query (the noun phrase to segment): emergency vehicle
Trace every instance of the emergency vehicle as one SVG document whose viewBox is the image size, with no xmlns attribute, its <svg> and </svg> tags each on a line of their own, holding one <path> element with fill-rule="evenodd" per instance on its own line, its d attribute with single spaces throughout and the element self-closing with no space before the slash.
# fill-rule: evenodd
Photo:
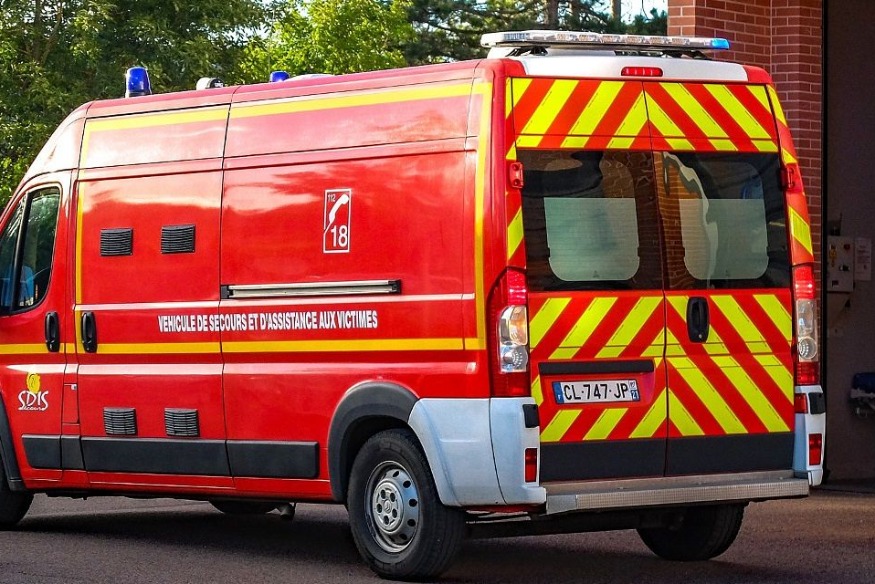
<svg viewBox="0 0 875 584">
<path fill-rule="evenodd" d="M 465 537 L 633 528 L 657 555 L 673 560 L 704 560 L 724 552 L 736 537 L 748 502 L 805 496 L 822 478 L 824 401 L 819 379 L 813 248 L 803 186 L 787 122 L 769 77 L 762 69 L 709 59 L 705 53 L 729 47 L 720 39 L 531 31 L 488 34 L 486 60 L 233 87 L 208 80 L 196 91 L 152 96 L 142 69 L 131 72 L 129 98 L 86 103 L 63 122 L 36 159 L 0 219 L 0 525 L 9 529 L 23 519 L 34 493 L 62 496 L 118 495 L 206 500 L 226 513 L 265 513 L 303 501 L 346 504 L 356 545 L 369 566 L 382 577 L 422 580 L 446 569 Z"/>
</svg>

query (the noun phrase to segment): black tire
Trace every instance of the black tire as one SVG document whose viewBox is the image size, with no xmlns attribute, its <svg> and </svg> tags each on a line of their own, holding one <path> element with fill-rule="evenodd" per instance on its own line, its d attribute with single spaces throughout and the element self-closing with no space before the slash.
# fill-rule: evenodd
<svg viewBox="0 0 875 584">
<path fill-rule="evenodd" d="M 693 507 L 687 510 L 679 524 L 668 527 L 639 529 L 638 533 L 647 547 L 657 555 L 665 559 L 677 561 L 702 561 L 717 557 L 728 549 L 737 537 L 743 520 L 744 505 L 721 505 L 717 506 Z"/>
<path fill-rule="evenodd" d="M 13 492 L 9 488 L 3 466 L 2 460 L 0 460 L 0 530 L 7 530 L 16 526 L 28 511 L 33 499 L 33 495 L 25 492 Z"/>
<path fill-rule="evenodd" d="M 252 501 L 214 500 L 210 502 L 215 508 L 223 513 L 231 515 L 262 515 L 270 512 L 277 508 L 277 504 L 268 502 Z"/>
<path fill-rule="evenodd" d="M 395 429 L 381 432 L 370 438 L 362 447 L 354 461 L 350 477 L 347 501 L 353 538 L 360 553 L 373 571 L 383 578 L 406 580 L 433 579 L 447 568 L 459 550 L 466 531 L 465 516 L 461 510 L 447 507 L 441 503 L 426 459 L 414 435 L 408 430 Z"/>
</svg>

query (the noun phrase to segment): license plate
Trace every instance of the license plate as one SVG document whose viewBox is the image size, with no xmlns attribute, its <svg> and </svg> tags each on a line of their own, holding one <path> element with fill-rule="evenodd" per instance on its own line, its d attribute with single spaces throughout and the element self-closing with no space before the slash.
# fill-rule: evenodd
<svg viewBox="0 0 875 584">
<path fill-rule="evenodd" d="M 624 379 L 620 380 L 586 381 L 553 381 L 552 386 L 557 404 L 582 403 L 639 402 L 640 398 L 637 381 Z"/>
</svg>

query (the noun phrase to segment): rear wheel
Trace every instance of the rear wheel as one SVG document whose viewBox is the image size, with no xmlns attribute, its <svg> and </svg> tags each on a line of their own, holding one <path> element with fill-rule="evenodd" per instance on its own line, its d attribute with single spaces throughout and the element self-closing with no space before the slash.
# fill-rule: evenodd
<svg viewBox="0 0 875 584">
<path fill-rule="evenodd" d="M 446 569 L 460 548 L 465 532 L 465 516 L 461 510 L 446 507 L 441 503 L 427 462 L 413 434 L 406 430 L 388 430 L 374 436 L 366 442 L 356 457 L 352 468 L 347 501 L 353 538 L 359 551 L 374 572 L 385 578 L 411 580 L 434 578 Z"/>
<path fill-rule="evenodd" d="M 248 501 L 215 500 L 210 502 L 215 508 L 223 513 L 233 515 L 259 515 L 268 513 L 277 508 L 277 504 L 268 502 Z"/>
<path fill-rule="evenodd" d="M 723 505 L 717 506 L 695 507 L 688 509 L 679 523 L 668 527 L 639 529 L 638 533 L 647 547 L 657 555 L 665 559 L 679 561 L 698 561 L 711 559 L 725 552 L 736 539 L 743 520 L 744 505 Z"/>
<path fill-rule="evenodd" d="M 0 461 L 0 530 L 10 529 L 16 525 L 26 514 L 31 504 L 33 497 L 31 493 L 14 492 L 9 489 L 3 467 L 2 459 Z"/>
</svg>

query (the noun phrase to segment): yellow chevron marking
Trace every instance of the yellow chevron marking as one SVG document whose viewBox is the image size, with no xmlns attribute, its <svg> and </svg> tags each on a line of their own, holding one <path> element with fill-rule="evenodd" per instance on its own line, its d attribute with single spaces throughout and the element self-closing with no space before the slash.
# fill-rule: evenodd
<svg viewBox="0 0 875 584">
<path fill-rule="evenodd" d="M 656 309 L 662 303 L 662 298 L 654 296 L 639 299 L 609 340 L 604 348 L 598 353 L 597 358 L 611 358 L 619 356 L 632 342 L 645 324 L 653 315 Z"/>
<path fill-rule="evenodd" d="M 666 357 L 673 357 L 685 355 L 685 352 L 676 336 L 668 329 L 666 332 L 666 342 L 665 353 Z"/>
<path fill-rule="evenodd" d="M 536 376 L 532 384 L 532 396 L 539 407 L 543 403 L 544 399 L 541 380 L 541 376 Z"/>
<path fill-rule="evenodd" d="M 754 357 L 764 368 L 767 373 L 780 389 L 785 398 L 788 402 L 792 403 L 794 399 L 793 392 L 794 381 L 792 373 L 775 355 L 759 355 Z"/>
<path fill-rule="evenodd" d="M 516 141 L 516 148 L 537 148 L 540 144 L 542 137 L 540 136 L 526 135 L 528 136 L 519 136 Z"/>
<path fill-rule="evenodd" d="M 573 357 L 579 349 L 589 338 L 618 299 L 614 298 L 596 298 L 587 308 L 557 349 L 549 359 L 553 360 L 569 359 Z"/>
<path fill-rule="evenodd" d="M 773 111 L 778 121 L 785 126 L 787 125 L 787 120 L 781 104 L 776 92 L 773 86 L 768 86 L 767 89 Z"/>
<path fill-rule="evenodd" d="M 718 139 L 710 139 L 709 141 L 716 151 L 724 151 L 735 152 L 739 150 L 736 144 L 730 140 Z"/>
<path fill-rule="evenodd" d="M 785 306 L 776 295 L 770 294 L 762 294 L 760 295 L 754 295 L 754 298 L 763 309 L 775 325 L 782 333 L 786 340 L 790 341 L 792 337 L 792 317 Z"/>
<path fill-rule="evenodd" d="M 668 400 L 668 404 L 669 416 L 671 421 L 683 436 L 704 436 L 704 432 L 689 412 L 677 398 L 673 392 L 669 391 Z"/>
<path fill-rule="evenodd" d="M 753 143 L 759 152 L 768 153 L 774 153 L 778 152 L 778 144 L 770 139 L 768 140 L 753 140 Z"/>
<path fill-rule="evenodd" d="M 615 137 L 610 139 L 607 145 L 607 149 L 612 149 L 627 150 L 631 148 L 635 141 L 636 137 Z"/>
<path fill-rule="evenodd" d="M 581 410 L 560 410 L 554 417 L 541 434 L 541 442 L 557 442 L 562 438 L 581 413 Z"/>
<path fill-rule="evenodd" d="M 794 209 L 791 206 L 789 210 L 790 220 L 790 231 L 792 236 L 809 254 L 813 254 L 813 248 L 811 240 L 811 233 L 810 226 L 806 220 Z"/>
<path fill-rule="evenodd" d="M 507 258 L 509 259 L 515 254 L 522 243 L 524 235 L 523 219 L 522 214 L 522 209 L 519 209 L 508 227 L 507 236 Z"/>
<path fill-rule="evenodd" d="M 568 134 L 581 135 L 591 135 L 602 120 L 620 92 L 624 85 L 624 82 L 611 81 L 606 81 L 600 83 L 590 100 L 584 108 Z"/>
<path fill-rule="evenodd" d="M 782 151 L 782 159 L 784 163 L 788 165 L 791 164 L 798 164 L 798 161 L 788 149 L 784 148 Z"/>
<path fill-rule="evenodd" d="M 586 434 L 583 439 L 586 440 L 603 440 L 608 438 L 611 432 L 615 429 L 617 425 L 628 410 L 627 408 L 611 408 L 603 411 L 595 423 Z"/>
<path fill-rule="evenodd" d="M 534 350 L 570 302 L 570 298 L 550 298 L 544 304 L 538 312 L 530 320 L 529 326 L 530 348 Z"/>
<path fill-rule="evenodd" d="M 647 349 L 642 352 L 642 357 L 652 357 L 656 362 L 661 361 L 665 353 L 666 341 L 666 336 L 665 329 L 663 326 L 659 331 Z"/>
<path fill-rule="evenodd" d="M 550 127 L 563 107 L 567 102 L 571 94 L 578 85 L 578 81 L 566 80 L 558 80 L 553 82 L 546 95 L 532 116 L 528 121 L 520 133 L 531 135 L 543 135 L 547 134 Z"/>
<path fill-rule="evenodd" d="M 729 350 L 722 339 L 712 327 L 709 332 L 708 340 L 704 345 L 705 351 L 710 355 L 718 355 L 729 354 Z"/>
<path fill-rule="evenodd" d="M 667 416 L 667 391 L 663 389 L 656 398 L 647 413 L 639 424 L 630 435 L 630 438 L 648 438 L 653 437 L 665 421 Z"/>
<path fill-rule="evenodd" d="M 771 136 L 760 124 L 749 111 L 727 87 L 722 85 L 716 85 L 706 84 L 706 88 L 722 106 L 744 130 L 751 139 L 759 139 L 770 140 Z"/>
<path fill-rule="evenodd" d="M 744 370 L 732 357 L 715 357 L 713 361 L 730 380 L 754 411 L 759 419 L 770 432 L 784 432 L 790 430 L 775 408 Z"/>
<path fill-rule="evenodd" d="M 764 87 L 748 85 L 744 87 L 751 93 L 751 94 L 760 104 L 763 109 L 768 112 L 772 111 L 768 96 Z"/>
<path fill-rule="evenodd" d="M 666 83 L 661 85 L 665 90 L 694 122 L 702 131 L 707 137 L 720 138 L 729 138 L 727 133 L 713 118 L 700 102 L 694 98 L 683 84 L 675 83 Z M 682 132 L 677 135 L 684 135 Z"/>
<path fill-rule="evenodd" d="M 512 107 L 516 107 L 519 102 L 531 84 L 533 80 L 532 78 L 512 78 Z"/>
<path fill-rule="evenodd" d="M 643 92 L 638 95 L 634 104 L 616 132 L 617 136 L 639 136 L 648 120 L 648 116 L 647 109 Z"/>
<path fill-rule="evenodd" d="M 693 145 L 689 140 L 680 138 L 667 138 L 666 141 L 668 143 L 672 150 L 685 151 L 693 150 L 695 149 Z"/>
<path fill-rule="evenodd" d="M 517 160 L 517 155 L 516 144 L 515 142 L 511 144 L 511 145 L 506 156 L 507 161 L 508 160 Z"/>
<path fill-rule="evenodd" d="M 576 148 L 581 149 L 585 148 L 590 138 L 588 137 L 569 136 L 565 138 L 562 144 L 562 148 Z"/>
<path fill-rule="evenodd" d="M 686 382 L 714 417 L 724 431 L 728 434 L 741 434 L 748 432 L 719 393 L 701 371 L 697 368 L 692 360 L 685 358 L 673 358 L 672 362 L 677 372 Z"/>
<path fill-rule="evenodd" d="M 753 353 L 769 353 L 771 350 L 768 344 L 756 325 L 744 311 L 733 297 L 728 295 L 715 295 L 710 298 L 713 303 L 725 316 L 732 326 L 739 334 L 747 345 L 749 350 Z"/>
<path fill-rule="evenodd" d="M 660 105 L 654 99 L 648 99 L 647 104 L 649 119 L 664 137 L 671 137 L 684 136 L 683 132 L 668 115 Z"/>
</svg>

